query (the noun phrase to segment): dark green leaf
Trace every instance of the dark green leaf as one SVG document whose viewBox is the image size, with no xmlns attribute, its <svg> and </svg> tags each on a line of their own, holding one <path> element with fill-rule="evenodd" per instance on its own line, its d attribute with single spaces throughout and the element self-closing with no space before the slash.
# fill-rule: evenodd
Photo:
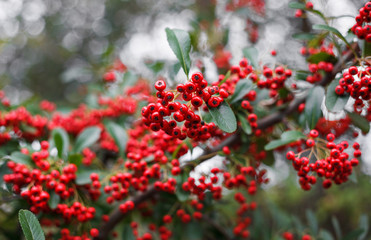
<svg viewBox="0 0 371 240">
<path fill-rule="evenodd" d="M 359 227 L 361 229 L 365 231 L 358 237 L 358 240 L 364 240 L 366 237 L 369 229 L 369 225 L 368 216 L 366 214 L 362 214 L 360 218 Z"/>
<path fill-rule="evenodd" d="M 307 209 L 306 212 L 306 217 L 310 228 L 313 235 L 317 235 L 318 231 L 318 222 L 316 217 L 314 213 L 309 209 Z"/>
<path fill-rule="evenodd" d="M 360 236 L 361 236 L 364 231 L 363 229 L 359 229 L 355 230 L 349 233 L 343 238 L 341 239 L 344 240 L 352 240 L 356 239 Z"/>
<path fill-rule="evenodd" d="M 314 54 L 307 58 L 307 60 L 308 62 L 317 64 L 322 61 L 327 62 L 336 63 L 337 60 L 335 56 L 331 54 L 324 52 L 320 52 L 315 54 Z"/>
<path fill-rule="evenodd" d="M 238 113 L 237 117 L 241 124 L 241 127 L 244 132 L 249 135 L 252 133 L 252 129 L 250 124 L 243 115 L 239 114 Z"/>
<path fill-rule="evenodd" d="M 106 128 L 109 133 L 113 138 L 115 142 L 119 149 L 119 154 L 122 158 L 123 157 L 126 149 L 126 146 L 128 138 L 127 134 L 124 128 L 117 124 L 113 122 L 109 122 L 106 124 Z"/>
<path fill-rule="evenodd" d="M 76 140 L 74 147 L 74 152 L 81 152 L 83 149 L 88 147 L 95 143 L 100 137 L 101 129 L 98 127 L 94 127 L 96 126 L 92 127 L 85 128 L 84 131 L 79 134 Z"/>
<path fill-rule="evenodd" d="M 292 37 L 292 38 L 302 40 L 310 40 L 314 39 L 317 35 L 312 33 L 295 33 L 297 34 L 293 34 Z"/>
<path fill-rule="evenodd" d="M 290 131 L 284 132 L 279 140 L 274 140 L 265 145 L 264 149 L 267 151 L 269 151 L 296 141 L 302 139 L 306 138 L 306 137 L 302 132 L 292 130 L 294 131 Z"/>
<path fill-rule="evenodd" d="M 230 103 L 232 104 L 239 101 L 239 100 L 243 99 L 243 98 L 248 92 L 252 90 L 254 86 L 252 82 L 250 80 L 246 79 L 242 79 L 236 84 L 235 91 L 231 98 Z"/>
<path fill-rule="evenodd" d="M 370 125 L 369 121 L 365 118 L 355 113 L 351 112 L 347 112 L 347 114 L 350 118 L 352 121 L 353 125 L 357 127 L 363 131 L 361 132 L 368 133 L 370 129 Z"/>
<path fill-rule="evenodd" d="M 320 30 L 324 30 L 330 32 L 334 34 L 338 37 L 349 47 L 350 47 L 350 44 L 349 43 L 341 33 L 335 28 L 331 27 L 327 25 L 316 24 L 318 25 L 313 25 L 313 29 Z"/>
<path fill-rule="evenodd" d="M 12 161 L 20 164 L 31 165 L 32 161 L 31 157 L 28 155 L 26 155 L 20 152 L 13 152 L 9 157 L 10 161 L 11 159 Z"/>
<path fill-rule="evenodd" d="M 191 47 L 191 42 L 189 34 L 185 31 L 177 29 L 172 29 L 166 28 L 167 40 L 171 48 L 178 59 L 188 79 L 189 75 L 189 72 L 191 64 L 190 56 L 189 55 Z"/>
<path fill-rule="evenodd" d="M 342 234 L 341 229 L 339 222 L 337 218 L 333 216 L 332 219 L 331 219 L 334 230 L 335 231 L 336 239 L 340 239 L 342 238 Z"/>
<path fill-rule="evenodd" d="M 55 209 L 56 208 L 60 201 L 60 196 L 53 191 L 52 192 L 50 195 L 50 198 L 48 202 L 48 204 L 51 209 Z"/>
<path fill-rule="evenodd" d="M 249 61 L 254 68 L 257 68 L 258 66 L 258 50 L 254 47 L 247 47 L 243 49 L 243 53 L 244 55 Z"/>
<path fill-rule="evenodd" d="M 371 42 L 368 42 L 364 40 L 363 43 L 362 56 L 366 57 L 371 56 Z"/>
<path fill-rule="evenodd" d="M 236 118 L 234 113 L 230 107 L 229 104 L 224 101 L 216 108 L 208 107 L 208 108 L 211 115 L 214 123 L 222 130 L 229 133 L 236 131 L 237 127 L 237 123 Z"/>
<path fill-rule="evenodd" d="M 75 164 L 78 168 L 81 165 L 83 157 L 81 154 L 69 154 L 68 158 L 68 162 L 71 163 Z"/>
<path fill-rule="evenodd" d="M 26 240 L 45 240 L 45 237 L 42 229 L 35 215 L 31 212 L 27 210 L 20 210 L 18 215 L 20 224 L 24 233 Z"/>
<path fill-rule="evenodd" d="M 59 158 L 63 158 L 66 156 L 67 156 L 69 145 L 69 138 L 67 132 L 62 128 L 56 128 L 52 131 L 52 135 L 55 146 L 57 148 L 58 152 L 58 156 Z"/>
<path fill-rule="evenodd" d="M 334 79 L 336 80 L 333 80 L 329 86 L 328 86 L 326 94 L 325 104 L 328 110 L 332 112 L 339 112 L 343 110 L 349 99 L 349 94 L 339 95 L 335 93 L 335 89 L 337 85 L 338 87 L 338 79 Z"/>
<path fill-rule="evenodd" d="M 318 121 L 322 114 L 321 106 L 325 93 L 325 91 L 323 87 L 319 86 L 316 86 L 310 90 L 309 94 L 306 99 L 305 108 L 305 112 L 306 120 L 310 129 L 313 129 L 316 125 Z"/>
</svg>

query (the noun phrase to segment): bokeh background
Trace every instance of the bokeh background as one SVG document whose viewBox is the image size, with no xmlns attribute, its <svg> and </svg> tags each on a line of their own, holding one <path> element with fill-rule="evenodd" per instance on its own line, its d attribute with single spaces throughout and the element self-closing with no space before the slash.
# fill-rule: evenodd
<svg viewBox="0 0 371 240">
<path fill-rule="evenodd" d="M 300 54 L 301 42 L 291 38 L 293 33 L 310 30 L 306 21 L 314 23 L 321 22 L 314 15 L 308 15 L 308 20 L 299 20 L 294 17 L 295 10 L 288 8 L 288 0 L 266 0 L 264 6 L 251 6 L 228 11 L 228 6 L 239 1 L 193 0 L 174 1 L 170 0 L 27 0 L 1 0 L 0 5 L 0 86 L 14 105 L 30 99 L 36 100 L 45 99 L 56 102 L 58 107 L 76 106 L 85 100 L 89 84 L 102 81 L 102 75 L 113 62 L 119 60 L 131 70 L 140 73 L 145 79 L 154 80 L 161 75 L 176 81 L 186 78 L 181 71 L 173 77 L 167 69 L 176 59 L 166 40 L 165 27 L 185 29 L 191 33 L 193 48 L 193 69 L 203 69 L 208 80 L 212 80 L 218 78 L 218 68 L 214 59 L 226 52 L 230 52 L 229 64 L 236 64 L 243 57 L 242 48 L 254 45 L 259 51 L 260 63 L 275 62 L 284 63 L 294 69 L 306 69 L 305 60 Z M 354 175 L 352 181 L 325 191 L 320 186 L 309 192 L 304 192 L 298 187 L 296 178 L 285 161 L 278 154 L 275 166 L 269 169 L 270 182 L 258 196 L 258 201 L 263 207 L 256 213 L 262 217 L 254 223 L 255 232 L 264 238 L 255 239 L 271 239 L 270 230 L 281 231 L 285 224 L 291 224 L 293 229 L 320 227 L 338 237 L 337 222 L 344 235 L 358 228 L 359 224 L 368 224 L 367 218 L 371 213 L 371 185 L 370 181 L 371 169 L 371 160 L 366 157 L 371 155 L 371 136 L 361 136 L 358 140 L 362 143 L 364 156 L 361 169 Z M 313 5 L 327 16 L 345 16 L 330 21 L 344 35 L 353 24 L 358 10 L 366 1 L 362 0 L 315 0 Z M 153 72 L 154 63 L 165 67 Z M 277 57 L 273 58 L 270 54 L 271 50 L 277 50 Z"/>
</svg>

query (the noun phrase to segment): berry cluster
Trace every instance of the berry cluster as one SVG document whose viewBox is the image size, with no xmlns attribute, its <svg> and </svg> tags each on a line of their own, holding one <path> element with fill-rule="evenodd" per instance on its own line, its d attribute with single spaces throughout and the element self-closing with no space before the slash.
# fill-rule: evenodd
<svg viewBox="0 0 371 240">
<path fill-rule="evenodd" d="M 217 129 L 214 123 L 205 123 L 195 111 L 202 107 L 203 103 L 207 103 L 207 106 L 213 108 L 217 107 L 230 95 L 223 89 L 219 89 L 217 86 L 209 87 L 207 82 L 201 73 L 195 73 L 186 84 L 178 84 L 176 88 L 176 95 L 171 91 L 165 91 L 166 87 L 166 83 L 162 80 L 159 80 L 154 84 L 157 91 L 156 95 L 158 99 L 157 103 L 151 103 L 142 108 L 142 121 L 153 131 L 157 131 L 162 130 L 169 135 L 177 138 L 183 140 L 187 137 L 197 140 L 206 140 L 213 136 L 218 135 Z M 187 102 L 186 104 L 175 100 L 180 94 L 183 100 Z M 177 121 L 179 123 L 184 122 L 183 127 L 178 127 Z"/>
<path fill-rule="evenodd" d="M 371 102 L 371 67 L 366 67 L 365 69 L 356 67 L 355 65 L 344 71 L 342 78 L 339 81 L 339 85 L 335 89 L 336 94 L 341 95 L 345 93 L 349 93 L 351 97 L 355 99 L 354 105 L 354 112 L 361 113 L 365 105 L 365 101 Z M 371 113 L 371 107 L 368 107 L 368 113 Z M 367 114 L 368 116 L 371 114 Z"/>
<path fill-rule="evenodd" d="M 359 11 L 359 15 L 357 15 L 355 19 L 356 23 L 351 29 L 354 34 L 358 36 L 357 37 L 361 39 L 365 39 L 367 42 L 371 42 L 371 24 L 370 26 L 371 20 L 371 2 L 367 2 L 364 7 L 362 7 Z"/>
<path fill-rule="evenodd" d="M 316 173 L 318 177 L 324 177 L 325 179 L 322 184 L 325 189 L 331 187 L 332 183 L 340 184 L 347 181 L 349 176 L 352 172 L 354 166 L 357 166 L 359 162 L 357 158 L 361 156 L 360 146 L 357 142 L 353 144 L 354 151 L 353 154 L 354 158 L 349 160 L 349 154 L 345 152 L 349 145 L 348 141 L 343 141 L 338 144 L 334 143 L 335 135 L 330 133 L 326 136 L 327 141 L 320 138 L 317 130 L 311 130 L 305 143 L 308 148 L 297 154 L 292 151 L 287 152 L 286 158 L 291 161 L 294 168 L 298 173 L 299 178 L 300 176 L 299 182 L 303 190 L 310 190 L 312 185 L 317 182 L 317 177 L 310 173 Z M 313 154 L 318 159 L 325 152 L 325 156 L 312 162 L 312 158 Z M 305 152 L 309 153 L 308 157 L 302 156 Z"/>
</svg>

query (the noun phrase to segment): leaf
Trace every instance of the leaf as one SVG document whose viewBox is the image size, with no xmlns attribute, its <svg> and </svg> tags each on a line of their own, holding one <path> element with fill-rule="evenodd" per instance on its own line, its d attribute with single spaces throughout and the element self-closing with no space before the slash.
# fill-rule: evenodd
<svg viewBox="0 0 371 240">
<path fill-rule="evenodd" d="M 319 240 L 334 240 L 334 238 L 329 231 L 322 229 L 321 229 L 319 233 Z"/>
<path fill-rule="evenodd" d="M 361 132 L 368 133 L 370 129 L 370 124 L 367 119 L 355 113 L 346 111 L 348 116 L 349 116 L 352 121 L 353 125 L 357 127 L 363 131 Z"/>
<path fill-rule="evenodd" d="M 313 129 L 316 125 L 318 121 L 322 114 L 322 112 L 321 107 L 325 92 L 324 88 L 320 86 L 316 86 L 310 90 L 309 94 L 306 99 L 304 113 L 305 111 L 306 122 L 307 122 L 310 129 Z"/>
<path fill-rule="evenodd" d="M 314 39 L 317 35 L 312 33 L 296 33 L 292 35 L 292 38 L 300 40 L 310 40 Z"/>
<path fill-rule="evenodd" d="M 334 55 L 324 52 L 320 52 L 315 54 L 314 54 L 308 57 L 307 60 L 308 62 L 317 64 L 322 61 L 327 62 L 336 63 L 337 61 L 336 57 Z"/>
<path fill-rule="evenodd" d="M 342 235 L 341 228 L 339 222 L 337 218 L 333 216 L 332 219 L 331 219 L 334 230 L 335 231 L 336 239 L 341 239 Z"/>
<path fill-rule="evenodd" d="M 250 80 L 246 79 L 242 79 L 244 80 L 241 80 L 236 84 L 235 91 L 232 96 L 230 102 L 232 104 L 239 101 L 239 100 L 243 99 L 243 98 L 249 91 L 253 89 L 254 85 L 253 84 Z"/>
<path fill-rule="evenodd" d="M 218 107 L 214 108 L 212 108 L 208 106 L 209 111 L 212 117 L 214 123 L 222 130 L 228 133 L 231 133 L 237 130 L 237 123 L 235 115 L 227 102 L 223 101 Z"/>
<path fill-rule="evenodd" d="M 365 239 L 369 229 L 369 225 L 368 216 L 366 214 L 362 214 L 360 218 L 359 227 L 361 229 L 365 231 L 358 237 L 358 240 L 363 240 Z"/>
<path fill-rule="evenodd" d="M 243 54 L 249 61 L 254 68 L 257 68 L 258 66 L 258 50 L 254 47 L 247 47 L 243 49 Z"/>
<path fill-rule="evenodd" d="M 349 233 L 343 238 L 341 239 L 344 240 L 352 240 L 356 239 L 360 236 L 361 236 L 364 231 L 363 229 L 359 229 L 355 230 Z"/>
<path fill-rule="evenodd" d="M 48 202 L 48 204 L 51 209 L 55 209 L 56 208 L 60 201 L 60 196 L 53 191 L 52 192 L 50 195 L 50 198 Z"/>
<path fill-rule="evenodd" d="M 55 128 L 52 132 L 52 136 L 56 149 L 57 147 L 58 153 L 58 157 L 61 158 L 62 158 L 67 155 L 69 144 L 69 138 L 67 133 L 64 129 L 60 128 Z"/>
<path fill-rule="evenodd" d="M 17 163 L 27 165 L 31 165 L 32 161 L 31 157 L 28 155 L 26 155 L 20 152 L 13 152 L 8 158 L 14 162 Z"/>
<path fill-rule="evenodd" d="M 81 165 L 83 157 L 81 154 L 69 154 L 68 158 L 68 162 L 71 163 L 75 164 L 78 168 Z"/>
<path fill-rule="evenodd" d="M 366 57 L 371 56 L 371 42 L 366 42 L 368 41 L 363 40 L 363 47 L 362 56 Z"/>
<path fill-rule="evenodd" d="M 300 139 L 303 139 L 307 137 L 302 133 L 303 132 L 292 130 L 294 131 L 289 131 L 285 132 L 281 135 L 281 139 L 277 140 L 274 140 L 265 145 L 264 149 L 267 151 L 269 151 L 296 141 Z"/>
<path fill-rule="evenodd" d="M 122 88 L 124 89 L 125 87 L 132 86 L 136 83 L 138 79 L 138 75 L 135 74 L 129 71 L 125 73 L 123 77 L 123 83 Z"/>
<path fill-rule="evenodd" d="M 146 65 L 149 69 L 153 71 L 154 74 L 156 74 L 160 72 L 164 67 L 165 63 L 162 61 L 155 61 L 157 62 L 147 63 L 146 64 Z"/>
<path fill-rule="evenodd" d="M 231 71 L 228 71 L 226 75 L 225 75 L 223 79 L 218 85 L 220 87 L 225 81 L 226 83 L 226 81 L 230 76 L 231 75 Z"/>
<path fill-rule="evenodd" d="M 289 5 L 290 8 L 297 9 L 305 10 L 306 8 L 305 4 L 297 2 L 290 2 Z"/>
<path fill-rule="evenodd" d="M 101 173 L 97 170 L 93 169 L 79 168 L 77 172 L 76 173 L 76 179 L 75 181 L 77 185 L 83 185 L 91 183 L 90 175 L 93 173 L 97 173 L 98 175 Z"/>
<path fill-rule="evenodd" d="M 127 133 L 126 132 L 124 128 L 117 124 L 113 122 L 109 122 L 106 124 L 106 128 L 107 130 L 114 140 L 119 149 L 119 155 L 123 157 L 123 156 L 125 152 L 128 139 Z"/>
<path fill-rule="evenodd" d="M 252 133 L 252 129 L 250 124 L 243 115 L 239 114 L 238 113 L 237 117 L 241 124 L 241 127 L 244 132 L 248 135 L 250 135 Z"/>
<path fill-rule="evenodd" d="M 328 110 L 332 112 L 338 112 L 342 111 L 347 103 L 349 98 L 349 94 L 339 95 L 335 93 L 335 89 L 338 84 L 338 79 L 334 79 L 328 87 L 327 89 L 325 101 L 325 104 Z"/>
<path fill-rule="evenodd" d="M 308 209 L 306 211 L 306 217 L 309 224 L 309 226 L 313 235 L 317 235 L 318 231 L 318 222 L 315 215 L 314 214 L 312 210 Z"/>
<path fill-rule="evenodd" d="M 341 33 L 335 28 L 328 26 L 329 25 L 315 24 L 317 25 L 313 25 L 313 29 L 318 30 L 324 30 L 330 32 L 331 32 L 337 36 L 349 47 L 350 47 L 350 44 L 349 43 Z"/>
<path fill-rule="evenodd" d="M 93 144 L 100 138 L 101 130 L 99 127 L 93 126 L 95 127 L 89 127 L 84 129 L 78 136 L 75 143 L 74 148 L 74 152 L 80 152 L 84 149 L 92 145 Z"/>
<path fill-rule="evenodd" d="M 18 215 L 20 224 L 24 233 L 26 240 L 45 240 L 45 237 L 42 229 L 35 215 L 31 212 L 27 210 L 20 210 Z"/>
<path fill-rule="evenodd" d="M 188 79 L 189 75 L 189 71 L 191 63 L 190 57 L 189 55 L 191 47 L 191 42 L 189 34 L 185 31 L 177 29 L 172 29 L 166 28 L 167 40 L 170 46 L 180 63 Z"/>
</svg>

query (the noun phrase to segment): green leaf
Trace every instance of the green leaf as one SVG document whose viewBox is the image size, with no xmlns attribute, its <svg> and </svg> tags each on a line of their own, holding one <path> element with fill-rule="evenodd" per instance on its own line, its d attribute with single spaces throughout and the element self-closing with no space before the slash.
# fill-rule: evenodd
<svg viewBox="0 0 371 240">
<path fill-rule="evenodd" d="M 243 54 L 249 61 L 254 68 L 257 68 L 258 66 L 258 50 L 254 47 L 247 47 L 243 49 Z"/>
<path fill-rule="evenodd" d="M 136 83 L 138 79 L 138 75 L 135 74 L 129 71 L 125 73 L 123 77 L 123 83 L 122 88 L 124 89 L 125 87 L 132 86 Z"/>
<path fill-rule="evenodd" d="M 114 140 L 119 149 L 119 154 L 122 158 L 123 157 L 125 152 L 128 139 L 127 133 L 126 132 L 124 128 L 117 124 L 113 122 L 109 122 L 106 124 L 106 128 L 107 130 Z"/>
<path fill-rule="evenodd" d="M 56 149 L 57 147 L 58 152 L 58 156 L 59 158 L 63 158 L 66 156 L 67 156 L 69 145 L 69 138 L 67 132 L 62 128 L 55 128 L 52 132 L 52 136 Z"/>
<path fill-rule="evenodd" d="M 363 234 L 364 230 L 362 229 L 358 229 L 356 230 L 355 230 L 349 233 L 343 238 L 341 239 L 344 240 L 352 240 L 356 239 Z"/>
<path fill-rule="evenodd" d="M 339 37 L 349 48 L 350 46 L 350 44 L 349 43 L 341 33 L 335 28 L 328 26 L 329 25 L 315 24 L 317 25 L 313 25 L 313 29 L 318 30 L 324 30 L 332 33 Z"/>
<path fill-rule="evenodd" d="M 227 102 L 223 101 L 218 107 L 214 108 L 212 108 L 208 106 L 209 111 L 212 117 L 214 123 L 222 130 L 228 133 L 231 133 L 237 130 L 237 123 L 236 118 L 234 113 Z"/>
<path fill-rule="evenodd" d="M 189 34 L 185 31 L 177 29 L 172 29 L 166 28 L 167 40 L 170 46 L 180 63 L 188 79 L 191 62 L 189 54 L 190 52 L 191 46 L 191 42 Z"/>
<path fill-rule="evenodd" d="M 55 209 L 56 208 L 60 201 L 60 196 L 53 191 L 52 192 L 50 195 L 50 198 L 48 202 L 48 204 L 51 209 Z"/>
<path fill-rule="evenodd" d="M 187 180 L 189 176 L 189 172 L 183 171 L 178 175 L 177 176 L 173 176 L 174 180 L 175 178 L 177 182 L 177 185 L 175 193 L 176 196 L 180 202 L 184 202 L 188 200 L 190 196 L 189 192 L 184 191 L 182 187 L 182 184 L 187 181 Z"/>
<path fill-rule="evenodd" d="M 334 55 L 324 52 L 320 52 L 315 54 L 314 54 L 308 57 L 307 60 L 308 62 L 317 64 L 322 61 L 334 63 L 338 62 L 337 61 L 336 57 Z"/>
<path fill-rule="evenodd" d="M 324 229 L 321 229 L 319 233 L 319 240 L 334 240 L 334 238 L 330 232 Z"/>
<path fill-rule="evenodd" d="M 226 81 L 230 76 L 231 75 L 231 71 L 228 71 L 226 75 L 225 75 L 223 79 L 218 85 L 220 87 L 225 81 L 226 83 Z"/>
<path fill-rule="evenodd" d="M 93 144 L 100 138 L 101 130 L 99 127 L 94 127 L 96 126 L 92 127 L 89 127 L 85 129 L 79 134 L 76 140 L 74 147 L 74 152 L 80 152 L 84 149 L 92 145 Z"/>
<path fill-rule="evenodd" d="M 230 103 L 232 104 L 239 101 L 239 100 L 243 99 L 243 98 L 248 92 L 252 90 L 254 86 L 252 82 L 250 80 L 246 79 L 242 79 L 236 84 L 235 91 L 231 98 Z"/>
<path fill-rule="evenodd" d="M 328 110 L 332 112 L 339 112 L 343 110 L 349 99 L 349 94 L 339 95 L 335 93 L 335 89 L 337 85 L 338 87 L 338 79 L 334 79 L 336 80 L 333 80 L 329 86 L 328 86 L 326 94 L 325 104 Z"/>
<path fill-rule="evenodd" d="M 307 209 L 306 212 L 306 217 L 309 224 L 309 226 L 313 235 L 317 235 L 318 231 L 318 222 L 316 217 L 314 213 L 309 209 Z"/>
<path fill-rule="evenodd" d="M 20 224 L 24 233 L 26 240 L 45 240 L 45 237 L 42 229 L 35 215 L 31 212 L 27 210 L 20 210 L 18 215 Z"/>
<path fill-rule="evenodd" d="M 26 155 L 20 152 L 13 152 L 8 158 L 14 162 L 17 163 L 27 165 L 29 165 L 27 166 L 31 165 L 32 161 L 31 157 L 28 155 Z"/>
<path fill-rule="evenodd" d="M 306 10 L 306 8 L 305 4 L 297 2 L 290 2 L 289 5 L 290 8 L 297 9 Z"/>
<path fill-rule="evenodd" d="M 363 131 L 361 132 L 368 133 L 370 129 L 370 125 L 369 121 L 365 118 L 355 113 L 346 111 L 348 116 L 349 116 L 352 121 L 353 125 L 357 127 Z"/>
<path fill-rule="evenodd" d="M 315 38 L 316 38 L 317 35 L 312 33 L 295 33 L 297 34 L 293 34 L 292 37 L 292 38 L 300 40 L 311 40 Z"/>
<path fill-rule="evenodd" d="M 363 44 L 362 55 L 364 57 L 371 56 L 371 42 L 366 42 L 368 41 L 363 40 Z"/>
<path fill-rule="evenodd" d="M 81 154 L 69 154 L 68 158 L 68 162 L 71 163 L 75 164 L 78 168 L 81 165 L 83 157 Z"/>
<path fill-rule="evenodd" d="M 165 63 L 162 61 L 155 61 L 157 62 L 146 63 L 146 65 L 149 69 L 153 71 L 154 74 L 158 74 L 164 67 Z"/>
<path fill-rule="evenodd" d="M 316 86 L 310 90 L 309 94 L 306 99 L 305 106 L 305 111 L 306 122 L 307 122 L 310 129 L 313 129 L 316 125 L 318 121 L 322 114 L 321 106 L 325 93 L 325 91 L 323 87 L 320 86 Z"/>
<path fill-rule="evenodd" d="M 307 137 L 302 133 L 303 132 L 293 130 L 291 131 L 287 131 L 282 134 L 280 139 L 278 140 L 274 140 L 265 145 L 264 149 L 267 151 L 269 151 L 296 141 L 300 139 L 303 139 Z"/>
<path fill-rule="evenodd" d="M 331 219 L 334 230 L 335 231 L 336 239 L 341 239 L 342 235 L 341 229 L 338 219 L 336 217 L 332 216 L 332 219 Z"/>
<path fill-rule="evenodd" d="M 243 115 L 239 114 L 238 113 L 237 117 L 241 124 L 241 127 L 244 132 L 248 135 L 250 135 L 252 133 L 252 129 L 250 124 Z"/>
<path fill-rule="evenodd" d="M 79 168 L 77 172 L 76 173 L 76 179 L 75 181 L 77 185 L 83 185 L 91 183 L 90 175 L 93 173 L 97 173 L 99 176 L 100 172 L 100 171 L 93 169 Z"/>
<path fill-rule="evenodd" d="M 368 216 L 366 214 L 362 214 L 360 218 L 359 227 L 361 229 L 365 231 L 358 237 L 358 240 L 363 240 L 365 239 L 369 229 L 369 225 Z"/>
</svg>

